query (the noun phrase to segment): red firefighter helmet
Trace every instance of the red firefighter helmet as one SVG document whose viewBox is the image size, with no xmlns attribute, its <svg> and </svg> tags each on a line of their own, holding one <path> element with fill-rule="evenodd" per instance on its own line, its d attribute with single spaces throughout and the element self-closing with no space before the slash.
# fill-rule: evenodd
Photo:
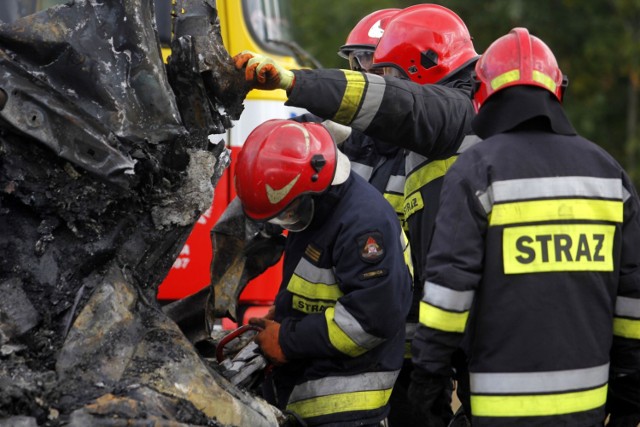
<svg viewBox="0 0 640 427">
<path fill-rule="evenodd" d="M 384 31 L 384 26 L 388 19 L 400 11 L 402 9 L 394 8 L 389 8 L 372 12 L 361 19 L 353 28 L 349 34 L 344 45 L 340 47 L 338 55 L 348 60 L 348 54 L 355 50 L 368 50 L 373 52 L 378 42 Z"/>
<path fill-rule="evenodd" d="M 501 37 L 492 43 L 478 61 L 475 68 L 475 86 L 473 92 L 473 104 L 477 111 L 491 95 L 505 88 L 517 85 L 528 85 L 541 87 L 551 92 L 561 103 L 567 81 L 564 77 L 550 48 L 540 39 L 529 34 L 527 28 L 514 28 L 508 34 Z"/>
<path fill-rule="evenodd" d="M 317 123 L 302 123 L 281 119 L 272 119 L 261 124 L 249 134 L 237 159 L 234 179 L 237 195 L 242 203 L 245 214 L 250 218 L 257 221 L 268 221 L 284 212 L 291 206 L 299 204 L 298 198 L 303 195 L 323 192 L 332 184 L 337 166 L 337 149 L 332 137 L 325 127 Z"/>
<path fill-rule="evenodd" d="M 394 68 L 413 81 L 422 84 L 431 84 L 436 83 L 478 56 L 473 45 L 472 39 L 466 26 L 460 17 L 448 8 L 435 4 L 418 4 L 404 9 L 396 14 L 387 24 L 384 32 L 374 52 L 373 61 L 374 68 L 383 67 L 389 67 Z"/>
</svg>

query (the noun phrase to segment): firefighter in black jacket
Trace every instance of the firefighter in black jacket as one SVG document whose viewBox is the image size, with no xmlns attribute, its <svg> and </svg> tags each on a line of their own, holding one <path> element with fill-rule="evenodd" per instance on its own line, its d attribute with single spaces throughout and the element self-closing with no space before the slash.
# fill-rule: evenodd
<svg viewBox="0 0 640 427">
<path fill-rule="evenodd" d="M 255 221 L 272 223 L 289 230 L 285 248 L 282 285 L 276 298 L 274 319 L 250 319 L 251 323 L 264 328 L 255 338 L 266 357 L 276 365 L 272 377 L 276 392 L 270 401 L 277 406 L 295 413 L 309 425 L 363 426 L 379 424 L 388 414 L 388 399 L 402 363 L 404 346 L 404 322 L 411 300 L 411 262 L 406 239 L 393 209 L 376 190 L 358 175 L 351 173 L 348 160 L 336 147 L 331 135 L 323 125 L 315 123 L 300 123 L 288 120 L 270 120 L 257 127 L 248 137 L 238 157 L 235 178 L 236 190 L 246 215 Z"/>
<path fill-rule="evenodd" d="M 445 177 L 436 227 L 427 262 L 425 292 L 420 312 L 420 326 L 412 344 L 420 356 L 414 360 L 425 381 L 412 383 L 416 404 L 428 408 L 432 391 L 451 373 L 450 355 L 462 341 L 469 357 L 472 426 L 603 426 L 607 410 L 611 415 L 610 426 L 635 426 L 640 420 L 640 255 L 635 247 L 640 239 L 639 198 L 629 178 L 620 165 L 601 148 L 577 134 L 560 106 L 566 82 L 549 47 L 522 28 L 517 28 L 493 43 L 476 64 L 477 81 L 472 100 L 479 111 L 472 127 L 484 140 L 461 155 Z"/>
<path fill-rule="evenodd" d="M 460 17 L 447 8 L 432 4 L 423 4 L 406 8 L 396 14 L 387 24 L 373 57 L 374 66 L 382 68 L 392 76 L 386 77 L 343 70 L 285 70 L 271 59 L 246 52 L 239 54 L 235 58 L 237 68 L 246 67 L 246 77 L 257 89 L 286 89 L 288 94 L 287 104 L 303 107 L 317 115 L 351 127 L 375 138 L 408 149 L 404 167 L 407 174 L 404 191 L 404 211 L 416 269 L 414 303 L 408 319 L 408 337 L 412 335 L 411 326 L 417 323 L 423 280 L 420 266 L 424 264 L 433 229 L 443 177 L 459 153 L 480 140 L 471 133 L 470 123 L 474 113 L 469 97 L 471 86 L 470 74 L 477 58 L 468 30 Z"/>
</svg>

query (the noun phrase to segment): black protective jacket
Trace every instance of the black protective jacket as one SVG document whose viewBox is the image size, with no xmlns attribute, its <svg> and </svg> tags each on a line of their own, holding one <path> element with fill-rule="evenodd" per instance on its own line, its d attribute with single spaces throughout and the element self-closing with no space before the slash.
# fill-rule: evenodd
<svg viewBox="0 0 640 427">
<path fill-rule="evenodd" d="M 275 301 L 275 320 L 281 323 L 279 341 L 288 363 L 274 370 L 274 383 L 278 390 L 278 406 L 297 413 L 309 425 L 333 423 L 337 426 L 354 426 L 377 423 L 387 415 L 389 397 L 403 360 L 404 340 L 403 326 L 411 301 L 410 257 L 406 251 L 408 245 L 394 211 L 378 192 L 358 175 L 352 173 L 347 181 L 314 198 L 315 206 L 314 220 L 306 230 L 288 234 L 285 250 L 282 285 Z"/>
<path fill-rule="evenodd" d="M 445 176 L 438 222 L 427 261 L 425 293 L 420 310 L 420 325 L 413 343 L 416 350 L 415 365 L 433 375 L 450 375 L 450 356 L 463 340 L 469 362 L 472 422 L 474 426 L 602 426 L 609 387 L 609 408 L 613 420 L 629 415 L 640 421 L 640 258 L 637 245 L 640 240 L 640 203 L 635 189 L 622 167 L 603 149 L 576 134 L 557 101 L 543 89 L 517 87 L 502 90 L 489 99 L 474 122 L 474 128 L 485 140 L 463 153 Z"/>
</svg>

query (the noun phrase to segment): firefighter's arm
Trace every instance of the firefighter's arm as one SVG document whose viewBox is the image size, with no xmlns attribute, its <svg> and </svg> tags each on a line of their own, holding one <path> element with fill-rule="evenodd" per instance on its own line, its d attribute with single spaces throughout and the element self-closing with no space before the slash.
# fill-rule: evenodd
<svg viewBox="0 0 640 427">
<path fill-rule="evenodd" d="M 470 123 L 475 114 L 468 94 L 465 90 L 437 85 L 420 85 L 411 81 L 346 70 L 332 69 L 294 70 L 295 82 L 288 94 L 286 105 L 301 107 L 318 116 L 353 128 L 379 140 L 405 148 L 431 158 L 454 153 L 466 134 L 470 133 Z"/>
<path fill-rule="evenodd" d="M 609 383 L 609 393 L 607 401 L 607 408 L 611 416 L 609 425 L 613 427 L 640 424 L 640 260 L 637 254 L 636 244 L 640 239 L 640 203 L 636 192 L 629 180 L 625 175 L 625 183 L 629 196 L 624 204 L 624 221 L 622 231 L 622 247 L 620 265 L 620 277 L 614 315 L 614 336 L 611 357 L 611 375 Z"/>
<path fill-rule="evenodd" d="M 334 251 L 335 273 L 343 293 L 334 306 L 321 313 L 309 315 L 297 322 L 283 321 L 281 343 L 288 357 L 300 358 L 309 357 L 358 357 L 375 348 L 404 330 L 404 325 L 411 300 L 411 277 L 404 256 L 399 223 L 394 225 L 393 231 L 372 228 L 367 232 L 343 233 L 335 245 L 341 249 Z M 390 209 L 390 218 L 394 215 Z"/>
<path fill-rule="evenodd" d="M 426 263 L 425 282 L 420 305 L 419 323 L 412 345 L 412 359 L 414 368 L 412 372 L 408 395 L 414 410 L 427 425 L 447 425 L 442 422 L 451 418 L 450 408 L 453 372 L 451 364 L 453 353 L 459 348 L 465 330 L 477 287 L 481 279 L 482 264 L 484 256 L 484 244 L 483 237 L 486 226 L 486 216 L 475 196 L 475 192 L 457 171 L 470 169 L 461 157 L 445 176 L 435 231 Z"/>
<path fill-rule="evenodd" d="M 473 169 L 472 164 L 474 160 L 461 156 L 445 176 L 441 196 L 441 200 L 433 238 L 426 262 L 425 281 L 420 304 L 419 325 L 413 340 L 412 357 L 415 367 L 430 375 L 444 377 L 452 375 L 451 356 L 459 346 L 466 328 L 475 296 L 475 292 L 482 278 L 484 254 L 484 238 L 487 226 L 487 216 L 476 195 L 475 178 L 473 188 L 462 171 L 466 173 Z"/>
</svg>

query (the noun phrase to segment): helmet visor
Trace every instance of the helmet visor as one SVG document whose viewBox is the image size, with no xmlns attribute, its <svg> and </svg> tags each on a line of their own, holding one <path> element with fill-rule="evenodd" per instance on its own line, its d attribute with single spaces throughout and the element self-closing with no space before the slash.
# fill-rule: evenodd
<svg viewBox="0 0 640 427">
<path fill-rule="evenodd" d="M 358 71 L 379 74 L 381 74 L 380 70 L 376 69 L 372 69 L 373 59 L 373 51 L 367 50 L 356 50 L 350 52 L 348 57 L 350 69 L 354 71 Z"/>
<path fill-rule="evenodd" d="M 314 203 L 312 197 L 309 195 L 305 195 L 297 198 L 279 214 L 275 217 L 268 220 L 269 223 L 277 225 L 289 231 L 296 232 L 306 229 L 311 222 L 314 211 Z"/>
</svg>

